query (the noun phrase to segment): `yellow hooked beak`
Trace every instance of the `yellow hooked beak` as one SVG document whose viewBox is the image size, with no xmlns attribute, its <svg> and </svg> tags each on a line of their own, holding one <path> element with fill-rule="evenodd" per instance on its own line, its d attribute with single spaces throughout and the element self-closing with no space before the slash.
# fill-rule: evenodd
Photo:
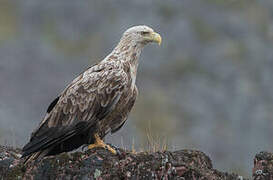
<svg viewBox="0 0 273 180">
<path fill-rule="evenodd" d="M 154 32 L 151 34 L 153 42 L 155 42 L 159 44 L 160 46 L 161 44 L 162 39 L 160 35 L 161 34 L 159 34 L 155 32 Z"/>
<path fill-rule="evenodd" d="M 146 39 L 146 40 L 158 43 L 160 45 L 162 40 L 161 36 L 159 36 L 161 35 L 155 32 L 150 33 L 145 39 Z"/>
</svg>

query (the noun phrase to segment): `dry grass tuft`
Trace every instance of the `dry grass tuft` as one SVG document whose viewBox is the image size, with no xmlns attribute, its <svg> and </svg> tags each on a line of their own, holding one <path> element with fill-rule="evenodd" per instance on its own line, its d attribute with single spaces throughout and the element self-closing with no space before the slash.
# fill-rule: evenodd
<svg viewBox="0 0 273 180">
<path fill-rule="evenodd" d="M 131 153 L 135 154 L 143 152 L 147 152 L 151 153 L 158 152 L 163 152 L 168 150 L 168 141 L 167 136 L 164 136 L 157 134 L 152 133 L 151 129 L 149 128 L 147 128 L 146 133 L 146 137 L 145 141 L 146 141 L 144 145 L 136 150 L 135 145 L 134 139 L 132 140 Z"/>
<path fill-rule="evenodd" d="M 157 134 L 153 134 L 151 130 L 150 129 L 149 127 L 146 131 L 147 140 L 148 148 L 148 152 L 163 152 L 167 150 L 168 148 L 168 143 L 166 135 L 164 138 L 162 135 Z"/>
</svg>

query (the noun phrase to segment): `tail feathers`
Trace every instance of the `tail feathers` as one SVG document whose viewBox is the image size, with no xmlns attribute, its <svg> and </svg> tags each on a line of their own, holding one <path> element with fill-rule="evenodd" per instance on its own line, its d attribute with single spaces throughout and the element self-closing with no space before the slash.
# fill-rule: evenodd
<svg viewBox="0 0 273 180">
<path fill-rule="evenodd" d="M 88 131 L 87 130 L 91 128 L 91 125 L 84 121 L 82 121 L 74 125 L 59 127 L 50 128 L 45 130 L 38 136 L 32 137 L 31 141 L 24 146 L 22 150 L 23 151 L 22 158 L 27 157 L 25 163 L 29 162 L 32 160 L 39 160 L 43 157 L 47 155 L 54 155 L 62 152 L 66 152 L 74 149 L 85 143 L 89 140 L 89 136 L 85 136 L 85 135 Z M 87 138 L 82 138 L 85 137 Z"/>
<path fill-rule="evenodd" d="M 28 156 L 24 162 L 24 164 L 27 164 L 31 162 L 36 162 L 34 163 L 41 161 L 43 157 L 45 157 L 48 153 L 50 150 L 48 149 L 34 153 L 33 154 Z"/>
<path fill-rule="evenodd" d="M 24 152 L 22 156 L 24 157 L 36 152 L 41 151 L 42 151 L 53 148 L 54 146 L 63 142 L 86 131 L 86 129 L 89 129 L 90 125 L 87 124 L 87 122 L 79 122 L 78 124 L 65 127 L 61 128 L 56 128 L 58 127 L 48 129 L 45 133 L 42 133 L 42 135 L 37 137 L 33 137 L 31 141 L 23 147 L 23 152 Z"/>
</svg>

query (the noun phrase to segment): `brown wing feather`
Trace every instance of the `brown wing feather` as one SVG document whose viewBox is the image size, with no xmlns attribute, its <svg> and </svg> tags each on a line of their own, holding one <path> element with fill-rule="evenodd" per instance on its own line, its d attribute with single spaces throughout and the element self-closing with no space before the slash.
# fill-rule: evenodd
<svg viewBox="0 0 273 180">
<path fill-rule="evenodd" d="M 95 123 L 109 114 L 118 101 L 123 91 L 127 86 L 128 82 L 128 78 L 126 74 L 121 68 L 117 68 L 115 64 L 105 63 L 93 66 L 78 77 L 63 91 L 55 105 L 48 114 L 47 113 L 44 119 L 36 130 L 32 134 L 30 142 L 23 148 L 23 156 L 26 156 L 32 153 L 51 147 L 72 137 L 95 124 Z"/>
</svg>

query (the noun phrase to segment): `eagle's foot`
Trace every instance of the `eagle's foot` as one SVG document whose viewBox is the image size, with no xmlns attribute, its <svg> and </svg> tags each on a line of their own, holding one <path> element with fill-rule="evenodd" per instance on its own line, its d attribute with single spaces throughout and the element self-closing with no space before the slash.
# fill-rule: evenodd
<svg viewBox="0 0 273 180">
<path fill-rule="evenodd" d="M 95 143 L 94 144 L 90 144 L 88 147 L 88 149 L 92 149 L 96 147 L 101 147 L 105 149 L 107 149 L 114 154 L 117 154 L 116 150 L 115 150 L 110 146 L 104 143 L 103 140 L 101 140 L 98 134 L 96 134 L 94 135 L 95 139 Z"/>
<path fill-rule="evenodd" d="M 107 145 L 111 146 L 116 152 L 116 156 L 117 155 L 121 157 L 123 157 L 125 153 L 126 152 L 120 151 L 120 149 L 119 148 L 113 145 L 109 144 Z"/>
</svg>

